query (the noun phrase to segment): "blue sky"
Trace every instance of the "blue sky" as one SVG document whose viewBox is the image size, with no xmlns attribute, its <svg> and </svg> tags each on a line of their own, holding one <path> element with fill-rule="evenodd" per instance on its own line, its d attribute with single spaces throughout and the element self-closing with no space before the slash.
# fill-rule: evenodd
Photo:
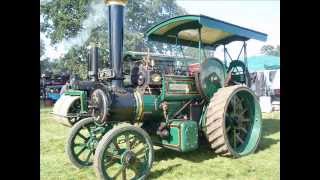
<svg viewBox="0 0 320 180">
<path fill-rule="evenodd" d="M 254 40 L 248 40 L 248 56 L 258 55 L 261 47 L 265 44 L 280 45 L 280 0 L 271 0 L 265 1 L 261 0 L 239 0 L 235 1 L 229 0 L 220 1 L 216 0 L 177 0 L 177 4 L 182 7 L 190 14 L 202 14 L 234 24 L 258 31 L 268 34 L 268 39 L 266 42 L 262 42 Z M 240 50 L 240 43 L 234 43 L 230 45 L 231 55 L 236 56 L 238 51 Z M 217 56 L 221 56 L 222 52 L 222 49 L 217 49 L 216 54 Z"/>
</svg>

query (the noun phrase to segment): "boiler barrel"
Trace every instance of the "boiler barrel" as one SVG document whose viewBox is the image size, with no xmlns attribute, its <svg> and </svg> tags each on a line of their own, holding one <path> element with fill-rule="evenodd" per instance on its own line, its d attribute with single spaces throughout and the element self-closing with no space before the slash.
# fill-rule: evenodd
<svg viewBox="0 0 320 180">
<path fill-rule="evenodd" d="M 113 93 L 112 102 L 110 109 L 110 113 L 112 121 L 122 122 L 126 121 L 127 122 L 134 122 L 136 114 L 136 107 L 137 105 L 133 92 L 127 91 L 122 92 L 124 93 L 119 92 Z"/>
</svg>

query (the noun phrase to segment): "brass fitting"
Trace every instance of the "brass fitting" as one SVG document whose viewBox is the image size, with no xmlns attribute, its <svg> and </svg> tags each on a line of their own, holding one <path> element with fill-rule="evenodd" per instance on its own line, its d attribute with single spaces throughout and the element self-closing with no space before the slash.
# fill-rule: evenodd
<svg viewBox="0 0 320 180">
<path fill-rule="evenodd" d="M 121 5 L 125 6 L 128 2 L 128 0 L 104 0 L 104 1 L 107 5 L 111 5 L 115 4 L 116 5 Z"/>
</svg>

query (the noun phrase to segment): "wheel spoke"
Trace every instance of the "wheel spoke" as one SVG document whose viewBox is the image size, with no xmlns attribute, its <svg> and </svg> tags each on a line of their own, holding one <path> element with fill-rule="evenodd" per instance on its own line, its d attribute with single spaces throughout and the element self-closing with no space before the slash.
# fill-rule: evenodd
<svg viewBox="0 0 320 180">
<path fill-rule="evenodd" d="M 233 115 L 237 114 L 236 113 L 236 105 L 234 96 L 231 100 L 232 110 Z"/>
<path fill-rule="evenodd" d="M 129 135 L 130 134 L 125 134 L 125 138 L 126 148 L 129 149 L 130 149 Z"/>
<path fill-rule="evenodd" d="M 86 141 L 89 139 L 83 135 L 79 132 L 78 135 L 79 136 Z"/>
<path fill-rule="evenodd" d="M 234 96 L 236 105 L 238 105 L 240 100 L 239 101 L 239 97 L 236 95 Z"/>
<path fill-rule="evenodd" d="M 239 99 L 239 104 L 242 110 L 243 108 L 244 110 L 243 103 L 244 99 L 240 97 L 238 97 Z"/>
<path fill-rule="evenodd" d="M 237 95 L 235 95 L 234 99 L 235 97 L 235 102 L 234 106 L 235 112 L 234 110 L 235 114 L 238 114 L 239 110 L 243 109 L 242 108 L 241 101 Z"/>
<path fill-rule="evenodd" d="M 85 162 L 88 162 L 92 153 L 94 152 L 90 150 L 90 151 L 86 158 Z"/>
<path fill-rule="evenodd" d="M 94 135 L 93 134 L 91 131 L 90 126 L 86 126 L 86 128 L 88 131 L 90 136 Z"/>
<path fill-rule="evenodd" d="M 121 156 L 117 154 L 113 154 L 113 153 L 107 151 L 106 154 L 106 156 L 113 157 L 111 158 L 121 159 Z"/>
<path fill-rule="evenodd" d="M 105 167 L 108 168 L 117 162 L 115 158 L 111 158 L 111 160 L 109 161 L 104 162 L 108 164 L 105 164 Z"/>
<path fill-rule="evenodd" d="M 126 180 L 126 168 L 123 168 L 122 171 L 122 179 L 125 180 Z"/>
<path fill-rule="evenodd" d="M 241 143 L 242 145 L 244 142 L 237 133 L 236 135 L 236 137 Z"/>
<path fill-rule="evenodd" d="M 83 153 L 86 148 L 86 146 L 85 146 L 75 155 L 78 156 L 82 153 Z"/>
<path fill-rule="evenodd" d="M 118 152 L 119 152 L 120 148 L 115 139 L 113 142 L 112 142 Z"/>
<path fill-rule="evenodd" d="M 146 152 L 143 150 L 148 150 L 146 149 L 144 147 L 142 148 L 134 154 L 137 156 L 140 155 L 140 154 Z"/>
<path fill-rule="evenodd" d="M 125 170 L 125 166 L 121 166 L 121 167 L 118 172 L 117 170 L 117 173 L 115 173 L 114 178 L 119 176 L 123 170 L 124 168 Z"/>
<path fill-rule="evenodd" d="M 231 126 L 228 126 L 226 129 L 226 133 L 227 133 L 231 130 Z"/>
<path fill-rule="evenodd" d="M 242 118 L 241 121 L 244 122 L 250 122 L 250 119 L 248 118 Z"/>
<path fill-rule="evenodd" d="M 225 117 L 229 124 L 230 122 L 231 124 L 232 117 L 231 113 L 227 112 L 229 113 L 226 113 L 226 117 Z"/>
<path fill-rule="evenodd" d="M 233 129 L 233 147 L 236 148 L 236 129 Z"/>
<path fill-rule="evenodd" d="M 239 115 L 242 115 L 249 110 L 247 108 L 246 109 L 245 107 L 242 111 L 242 112 L 239 113 Z"/>
<path fill-rule="evenodd" d="M 136 159 L 135 162 L 130 168 L 131 169 L 135 172 L 135 176 L 139 177 L 141 173 L 140 170 L 141 172 L 141 166 L 142 168 L 143 164 L 140 159 Z"/>
<path fill-rule="evenodd" d="M 243 127 L 239 127 L 237 128 L 243 131 L 243 132 L 248 133 L 248 131 Z"/>
<path fill-rule="evenodd" d="M 76 143 L 72 145 L 75 147 L 80 147 L 78 146 L 82 147 L 87 145 L 86 144 L 82 144 Z"/>
</svg>

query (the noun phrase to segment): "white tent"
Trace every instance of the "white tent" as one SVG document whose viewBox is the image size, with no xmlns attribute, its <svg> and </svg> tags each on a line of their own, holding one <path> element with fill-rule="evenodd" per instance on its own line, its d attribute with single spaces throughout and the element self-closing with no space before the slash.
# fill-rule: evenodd
<svg viewBox="0 0 320 180">
<path fill-rule="evenodd" d="M 271 89 L 280 89 L 280 70 L 279 68 L 276 72 L 276 73 L 271 85 Z"/>
</svg>

